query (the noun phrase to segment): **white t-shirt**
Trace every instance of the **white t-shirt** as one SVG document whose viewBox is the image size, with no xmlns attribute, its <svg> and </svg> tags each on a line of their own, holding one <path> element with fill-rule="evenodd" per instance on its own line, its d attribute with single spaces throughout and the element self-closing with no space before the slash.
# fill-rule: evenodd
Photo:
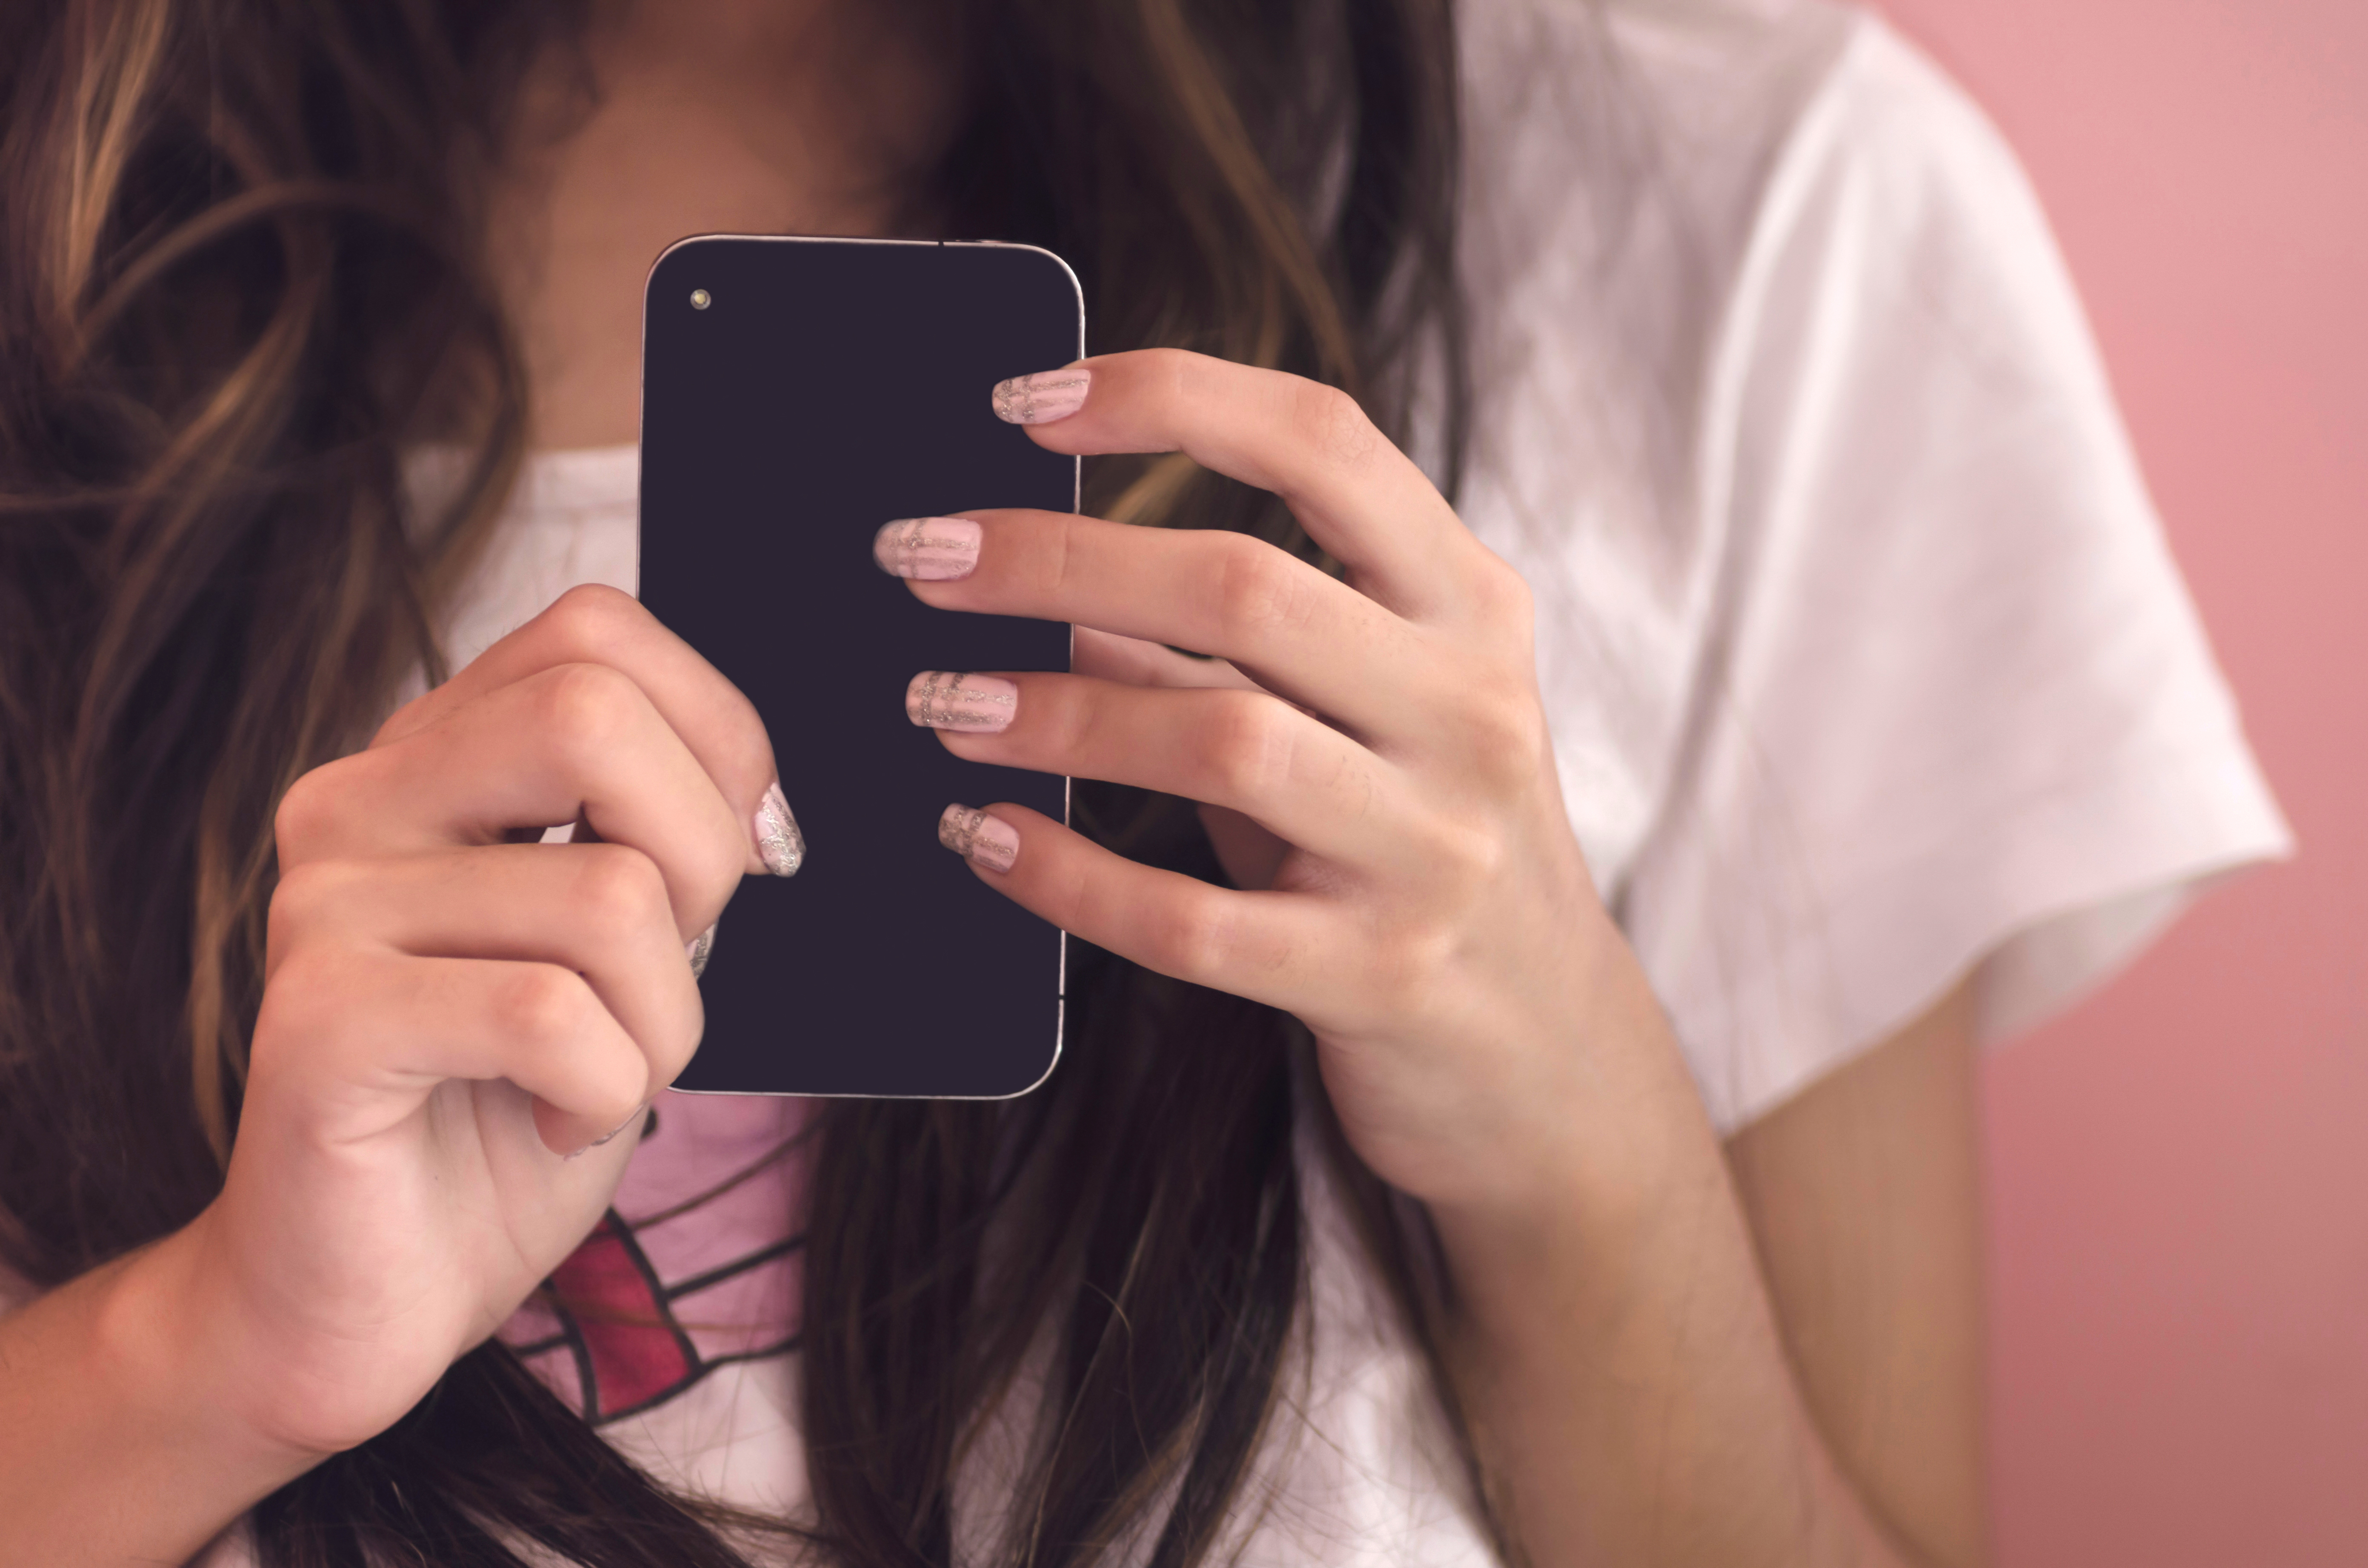
<svg viewBox="0 0 2368 1568">
<path fill-rule="evenodd" d="M 1463 0 L 1469 180 L 1463 235 L 1480 405 L 1462 514 L 1477 535 L 1527 574 L 1539 609 L 1539 672 L 1570 812 L 1598 881 L 1664 1002 L 1715 1124 L 1736 1129 L 1907 1022 L 1970 971 L 1986 1037 L 2014 1032 L 2113 971 L 2211 877 L 2291 848 L 2164 542 L 2060 257 L 2015 160 L 1976 109 L 1876 17 L 1818 0 Z M 1311 1162 L 1313 1312 L 1288 1421 L 1262 1466 L 1245 1561 L 1256 1564 L 1484 1562 L 1423 1379 Z M 636 454 L 629 449 L 548 454 L 531 463 L 497 544 L 450 630 L 464 661 L 576 582 L 635 583 Z M 795 1508 L 803 1495 L 791 1354 L 759 1354 L 707 1368 L 678 1392 L 601 1428 L 659 1475 L 765 1508 Z M 758 1147 L 763 1112 L 671 1096 L 618 1204 L 621 1215 L 668 1212 L 657 1149 L 719 1119 L 714 1147 Z M 998 1511 L 992 1474 L 965 1477 L 961 1515 L 981 1528 Z"/>
</svg>

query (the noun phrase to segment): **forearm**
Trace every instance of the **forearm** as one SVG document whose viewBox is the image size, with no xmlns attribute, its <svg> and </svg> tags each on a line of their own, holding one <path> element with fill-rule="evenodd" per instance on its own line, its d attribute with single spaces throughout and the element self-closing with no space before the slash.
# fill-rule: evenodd
<svg viewBox="0 0 2368 1568">
<path fill-rule="evenodd" d="M 253 1433 L 234 1414 L 188 1313 L 191 1293 L 185 1249 L 176 1237 L 95 1271 L 0 1319 L 0 1562 L 70 1565 L 183 1563 L 248 1508 L 316 1460 Z"/>
<path fill-rule="evenodd" d="M 1658 1057 L 1641 1052 L 1622 1088 L 1615 1156 L 1600 1153 L 1614 1138 L 1593 1135 L 1597 1156 L 1544 1179 L 1528 1203 L 1435 1210 L 1457 1297 L 1452 1356 L 1497 1505 L 1535 1568 L 1586 1562 L 1896 1565 L 1925 1562 L 1880 1526 L 1820 1435 L 1796 1381 L 1720 1146 L 1673 1047 L 1663 1042 Z M 1581 1118 L 1572 1145 L 1591 1141 Z"/>
</svg>

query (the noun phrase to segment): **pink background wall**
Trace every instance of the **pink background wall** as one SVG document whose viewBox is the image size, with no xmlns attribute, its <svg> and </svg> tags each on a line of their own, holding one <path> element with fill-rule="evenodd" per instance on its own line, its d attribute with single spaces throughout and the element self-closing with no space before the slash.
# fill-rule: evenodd
<svg viewBox="0 0 2368 1568">
<path fill-rule="evenodd" d="M 2124 979 L 2085 1006 L 1994 1058 L 1989 1074 L 1998 1521 L 2003 1568 L 2368 1564 L 2368 4 L 2361 0 L 1885 0 L 1884 9 L 1982 99 L 2026 159 L 2083 288 L 2155 490 L 2268 772 L 2299 833 L 2302 858 L 2217 893 Z"/>
</svg>

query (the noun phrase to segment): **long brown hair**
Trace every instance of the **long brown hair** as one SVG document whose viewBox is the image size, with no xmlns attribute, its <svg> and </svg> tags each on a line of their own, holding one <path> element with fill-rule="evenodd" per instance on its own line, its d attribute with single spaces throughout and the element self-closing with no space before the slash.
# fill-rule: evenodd
<svg viewBox="0 0 2368 1568">
<path fill-rule="evenodd" d="M 406 671 L 439 672 L 433 611 L 475 559 L 521 454 L 524 382 L 484 274 L 471 172 L 498 155 L 518 74 L 575 7 L 457 0 L 32 0 L 0 13 L 0 1260 L 39 1284 L 57 1283 L 188 1222 L 220 1187 L 259 991 L 274 804 L 292 778 L 355 744 Z M 1085 950 L 1075 963 L 1073 1051 L 1045 1088 L 1011 1107 L 839 1102 L 825 1117 L 807 1246 L 803 1381 L 814 1517 L 792 1532 L 830 1557 L 882 1567 L 951 1560 L 953 1476 L 980 1413 L 1011 1389 L 1052 1327 L 1042 1400 L 1050 1426 L 997 1554 L 1025 1563 L 1083 1563 L 1150 1521 L 1151 1562 L 1190 1564 L 1220 1544 L 1288 1363 L 1304 1273 L 1291 1019 Z M 949 232 L 1048 244 L 1080 272 L 1098 349 L 1178 344 L 1344 384 L 1404 439 L 1420 381 L 1440 393 L 1432 447 L 1452 469 L 1465 408 L 1453 272 L 1455 67 L 1449 0 L 933 0 L 965 43 L 970 114 L 933 176 Z M 494 1343 L 467 1354 L 395 1427 L 288 1486 L 257 1512 L 268 1564 L 514 1564 L 528 1540 L 587 1565 L 743 1563 L 727 1518 L 674 1498 L 640 1474 Z M 1240 528 L 1309 551 L 1272 502 L 1172 459 L 1094 471 L 1093 509 L 1138 520 Z M 1221 878 L 1187 803 L 1111 789 L 1082 790 L 1081 821 L 1136 856 Z M 1377 1258 L 1427 1349 L 1434 1316 L 1388 1196 L 1332 1137 L 1328 1141 Z M 478 461 L 448 510 L 411 516 L 399 456 L 458 406 L 472 408 Z"/>
</svg>

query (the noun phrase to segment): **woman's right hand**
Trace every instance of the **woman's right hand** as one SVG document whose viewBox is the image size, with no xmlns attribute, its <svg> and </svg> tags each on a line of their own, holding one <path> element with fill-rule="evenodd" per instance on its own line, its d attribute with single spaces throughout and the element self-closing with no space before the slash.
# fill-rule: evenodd
<svg viewBox="0 0 2368 1568">
<path fill-rule="evenodd" d="M 650 1097 L 677 1076 L 700 1041 L 704 1015 L 686 945 L 712 926 L 744 873 L 796 868 L 769 744 L 755 710 L 721 675 L 622 593 L 581 587 L 389 721 L 366 750 L 315 769 L 292 786 L 276 819 L 280 880 L 271 906 L 267 975 L 233 1154 L 222 1194 L 169 1247 L 181 1273 L 189 1354 L 211 1358 L 240 1422 L 289 1451 L 324 1455 L 366 1440 L 406 1412 L 457 1357 L 487 1337 L 577 1244 L 609 1205 Z M 552 824 L 588 824 L 568 845 L 517 841 Z"/>
</svg>

